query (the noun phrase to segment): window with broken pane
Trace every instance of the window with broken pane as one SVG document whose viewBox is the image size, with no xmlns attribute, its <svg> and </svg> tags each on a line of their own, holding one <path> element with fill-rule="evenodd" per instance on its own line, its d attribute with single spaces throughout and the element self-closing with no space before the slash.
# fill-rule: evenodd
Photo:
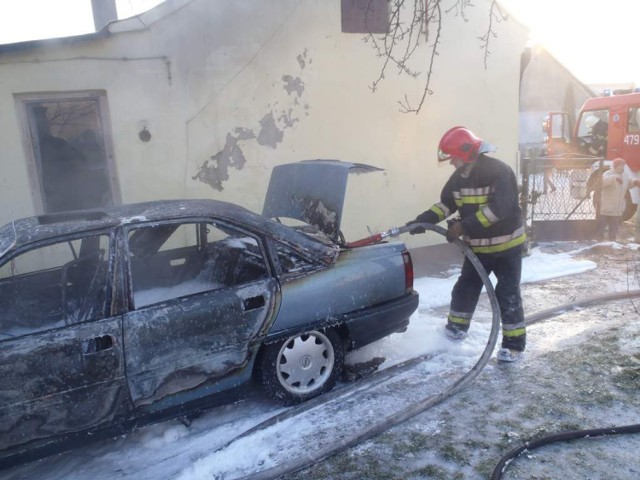
<svg viewBox="0 0 640 480">
<path fill-rule="evenodd" d="M 295 278 L 318 269 L 318 265 L 305 258 L 288 246 L 280 242 L 274 242 L 274 248 L 275 248 L 280 269 L 282 275 L 284 280 Z"/>
<path fill-rule="evenodd" d="M 115 202 L 112 180 L 111 164 L 105 131 L 105 114 L 106 102 L 102 93 L 84 94 L 54 95 L 50 97 L 35 98 L 28 96 L 22 99 L 28 124 L 34 164 L 33 171 L 45 213 L 112 206 Z"/>
</svg>

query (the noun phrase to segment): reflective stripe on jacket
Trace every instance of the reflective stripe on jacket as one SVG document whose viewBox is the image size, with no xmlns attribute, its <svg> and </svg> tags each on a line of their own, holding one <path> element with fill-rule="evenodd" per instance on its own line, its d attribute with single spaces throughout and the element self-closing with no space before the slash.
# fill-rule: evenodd
<svg viewBox="0 0 640 480">
<path fill-rule="evenodd" d="M 523 226 L 517 183 L 513 170 L 509 166 L 497 159 L 481 154 L 471 168 L 463 167 L 454 172 L 443 188 L 440 201 L 416 218 L 421 222 L 438 223 L 457 211 L 459 212 L 464 232 L 463 240 L 467 242 L 475 253 L 500 253 L 520 246 L 525 243 L 526 237 Z"/>
</svg>

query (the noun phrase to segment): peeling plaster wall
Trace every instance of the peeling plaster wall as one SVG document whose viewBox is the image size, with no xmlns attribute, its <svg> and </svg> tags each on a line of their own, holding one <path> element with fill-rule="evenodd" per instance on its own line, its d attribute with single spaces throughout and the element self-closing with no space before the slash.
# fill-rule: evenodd
<svg viewBox="0 0 640 480">
<path fill-rule="evenodd" d="M 466 10 L 467 23 L 461 17 L 447 16 L 432 88 L 434 92 L 419 115 L 399 113 L 398 101 L 406 94 L 413 99 L 421 95 L 422 82 L 389 74 L 374 95 L 368 86 L 378 77 L 381 62 L 359 34 L 343 34 L 340 30 L 340 1 L 272 0 L 267 5 L 250 0 L 168 0 L 163 8 L 176 10 L 139 30 L 123 31 L 105 38 L 0 55 L 0 114 L 2 118 L 0 161 L 3 209 L 1 221 L 34 213 L 17 113 L 12 95 L 18 92 L 47 92 L 99 89 L 107 91 L 117 172 L 124 202 L 164 198 L 214 198 L 238 203 L 259 212 L 273 165 L 311 158 L 330 158 L 366 163 L 385 168 L 386 172 L 351 177 L 342 226 L 347 239 L 357 239 L 374 231 L 405 223 L 436 201 L 452 167 L 438 166 L 435 153 L 440 135 L 451 126 L 463 123 L 499 147 L 498 156 L 515 166 L 518 142 L 518 84 L 520 60 L 527 33 L 515 21 L 497 24 L 498 38 L 493 40 L 486 71 L 478 39 L 488 23 L 488 0 L 480 0 Z M 163 60 L 20 62 L 35 60 L 85 57 L 167 57 Z M 153 136 L 148 144 L 138 140 L 138 132 L 145 126 Z M 414 247 L 433 240 L 413 237 L 406 240 Z"/>
</svg>

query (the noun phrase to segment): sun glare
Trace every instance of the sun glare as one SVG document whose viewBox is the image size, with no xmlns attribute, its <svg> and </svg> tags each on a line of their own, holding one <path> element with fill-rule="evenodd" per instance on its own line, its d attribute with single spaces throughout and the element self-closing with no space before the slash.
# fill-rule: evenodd
<svg viewBox="0 0 640 480">
<path fill-rule="evenodd" d="M 26 41 L 78 35 L 90 33 L 95 31 L 90 0 L 0 0 L 0 44 L 14 43 Z M 163 2 L 165 0 L 115 0 L 119 19 L 124 19 L 148 10 Z"/>
<path fill-rule="evenodd" d="M 581 80 L 586 83 L 625 82 L 634 82 L 640 85 L 640 64 L 634 61 L 636 45 L 640 40 L 637 31 L 637 20 L 640 16 L 640 2 L 633 0 L 608 0 L 604 2 L 600 0 L 500 0 L 507 10 L 530 29 L 530 43 L 542 45 Z"/>
<path fill-rule="evenodd" d="M 90 0 L 84 0 L 44 1 L 40 0 L 0 0 L 0 44 L 11 43 L 39 39 L 76 35 L 93 32 L 94 28 Z"/>
</svg>

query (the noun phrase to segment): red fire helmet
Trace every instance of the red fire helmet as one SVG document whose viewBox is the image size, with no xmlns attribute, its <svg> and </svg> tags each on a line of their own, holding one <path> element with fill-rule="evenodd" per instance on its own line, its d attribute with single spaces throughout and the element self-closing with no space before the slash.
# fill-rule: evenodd
<svg viewBox="0 0 640 480">
<path fill-rule="evenodd" d="M 476 160 L 479 154 L 495 150 L 495 148 L 485 142 L 468 129 L 461 126 L 457 126 L 448 130 L 442 137 L 439 144 L 438 155 L 439 162 L 451 160 L 453 158 L 457 158 L 466 163 Z"/>
</svg>

